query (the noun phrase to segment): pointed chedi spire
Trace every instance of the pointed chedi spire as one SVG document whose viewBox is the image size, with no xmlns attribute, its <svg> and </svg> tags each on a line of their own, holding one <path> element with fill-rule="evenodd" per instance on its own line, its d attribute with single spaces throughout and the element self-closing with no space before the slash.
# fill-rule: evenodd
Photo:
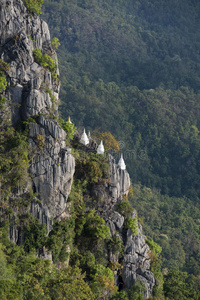
<svg viewBox="0 0 200 300">
<path fill-rule="evenodd" d="M 90 131 L 88 131 L 88 138 L 91 139 Z"/>
<path fill-rule="evenodd" d="M 87 135 L 85 131 L 85 128 L 81 137 L 80 142 L 85 145 L 89 144 L 89 140 Z"/>
<path fill-rule="evenodd" d="M 119 161 L 118 163 L 118 167 L 119 166 L 121 170 L 125 170 L 126 168 L 125 162 L 124 161 L 122 153 Z"/>
<path fill-rule="evenodd" d="M 104 154 L 104 148 L 102 140 L 101 141 L 101 142 L 97 149 L 97 154 Z"/>
<path fill-rule="evenodd" d="M 68 119 L 68 123 L 72 123 L 69 115 Z"/>
</svg>

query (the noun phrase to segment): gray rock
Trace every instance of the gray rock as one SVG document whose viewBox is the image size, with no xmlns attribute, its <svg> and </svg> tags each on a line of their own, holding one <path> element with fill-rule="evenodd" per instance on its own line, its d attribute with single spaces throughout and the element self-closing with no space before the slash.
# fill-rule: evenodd
<svg viewBox="0 0 200 300">
<path fill-rule="evenodd" d="M 115 162 L 115 159 L 110 155 L 109 154 L 110 172 L 110 180 L 111 182 L 109 186 L 112 197 L 117 198 L 117 199 L 122 197 L 122 195 L 127 195 L 129 191 L 130 183 L 130 177 L 128 172 L 126 171 L 128 170 L 121 170 L 117 165 Z"/>
<path fill-rule="evenodd" d="M 144 284 L 146 288 L 146 292 L 144 294 L 145 298 L 149 298 L 151 296 L 153 288 L 155 284 L 155 280 L 151 271 L 150 270 L 150 251 L 149 247 L 145 242 L 146 238 L 142 232 L 142 227 L 141 224 L 138 228 L 138 234 L 132 236 L 131 230 L 128 230 L 126 235 L 124 257 L 123 268 L 122 273 L 122 277 L 125 287 L 130 288 L 138 279 Z"/>
<path fill-rule="evenodd" d="M 13 123 L 25 120 L 30 117 L 36 119 L 36 123 L 30 123 L 29 140 L 31 149 L 30 154 L 30 180 L 29 184 L 37 194 L 41 204 L 33 201 L 30 208 L 30 211 L 34 217 L 38 218 L 41 223 L 46 223 L 48 233 L 52 227 L 52 222 L 51 218 L 55 218 L 64 213 L 68 196 L 71 190 L 73 176 L 75 169 L 75 160 L 65 142 L 66 134 L 59 125 L 58 122 L 52 119 L 52 114 L 57 115 L 57 105 L 59 89 L 59 83 L 53 81 L 50 71 L 46 68 L 44 68 L 34 61 L 33 50 L 39 48 L 44 53 L 48 53 L 53 59 L 57 59 L 55 52 L 51 49 L 50 34 L 47 24 L 37 16 L 29 14 L 22 0 L 11 0 L 7 1 L 0 1 L 0 54 L 2 59 L 11 65 L 8 74 L 8 86 L 6 92 L 6 97 L 14 103 L 10 112 Z M 10 239 L 18 244 L 23 241 L 23 233 L 13 224 L 10 229 Z M 49 116 L 51 112 L 51 119 Z"/>
<path fill-rule="evenodd" d="M 138 279 L 145 285 L 146 290 L 144 294 L 145 298 L 149 298 L 152 294 L 152 292 L 155 282 L 152 272 L 150 272 L 150 250 L 147 244 L 145 243 L 146 239 L 142 232 L 142 226 L 138 223 L 138 234 L 132 234 L 131 230 L 125 228 L 125 218 L 118 212 L 116 210 L 117 203 L 123 199 L 123 194 L 127 195 L 130 187 L 130 180 L 128 172 L 125 170 L 121 170 L 116 164 L 114 159 L 110 154 L 109 158 L 110 168 L 110 181 L 105 185 L 96 186 L 93 190 L 93 194 L 96 200 L 92 202 L 101 217 L 105 220 L 110 229 L 111 236 L 112 238 L 117 235 L 124 245 L 124 253 L 123 258 L 120 259 L 120 253 L 114 253 L 110 250 L 108 254 L 109 260 L 113 262 L 121 262 L 122 259 L 123 268 L 121 275 L 124 287 L 131 288 Z M 119 279 L 117 274 L 115 274 L 115 282 L 119 284 Z M 132 215 L 132 219 L 138 216 L 135 210 Z"/>
</svg>

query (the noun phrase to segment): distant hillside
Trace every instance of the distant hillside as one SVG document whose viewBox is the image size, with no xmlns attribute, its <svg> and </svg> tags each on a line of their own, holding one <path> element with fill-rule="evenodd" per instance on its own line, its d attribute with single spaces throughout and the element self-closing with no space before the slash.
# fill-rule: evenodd
<svg viewBox="0 0 200 300">
<path fill-rule="evenodd" d="M 100 78 L 106 82 L 113 81 L 120 85 L 135 85 L 141 89 L 158 87 L 161 83 L 168 88 L 178 88 L 183 85 L 191 87 L 196 90 L 200 89 L 199 72 L 200 54 L 200 5 L 198 1 L 163 1 L 149 1 L 145 0 L 135 1 L 123 1 L 102 0 L 84 1 L 80 0 L 64 1 L 60 0 L 54 1 L 45 0 L 44 15 L 50 24 L 52 34 L 61 39 L 60 55 L 63 59 L 62 64 L 62 71 L 68 80 L 72 79 L 70 75 L 80 76 L 81 72 L 86 74 L 92 81 Z"/>
<path fill-rule="evenodd" d="M 48 21 L 52 34 L 60 39 L 61 45 L 58 50 L 62 84 L 61 99 L 62 103 L 61 112 L 65 119 L 69 114 L 76 123 L 90 129 L 101 128 L 101 130 L 110 131 L 121 141 L 122 151 L 126 151 L 126 158 L 132 179 L 148 186 L 160 188 L 162 192 L 172 195 L 179 196 L 186 195 L 195 199 L 200 196 L 199 181 L 200 176 L 199 155 L 199 148 L 200 142 L 198 129 L 200 129 L 199 117 L 200 59 L 200 17 L 200 5 L 198 1 L 123 1 L 100 0 L 86 1 L 51 1 L 45 0 L 43 17 Z"/>
</svg>

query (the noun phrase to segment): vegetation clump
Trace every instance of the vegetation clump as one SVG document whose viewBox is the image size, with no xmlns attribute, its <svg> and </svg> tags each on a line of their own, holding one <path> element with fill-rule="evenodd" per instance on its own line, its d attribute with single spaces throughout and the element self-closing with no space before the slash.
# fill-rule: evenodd
<svg viewBox="0 0 200 300">
<path fill-rule="evenodd" d="M 77 179 L 81 179 L 85 185 L 86 186 L 88 186 L 95 183 L 100 183 L 104 182 L 109 179 L 108 178 L 109 166 L 107 157 L 102 155 L 98 155 L 93 153 L 87 153 L 80 150 L 76 150 L 75 154 L 77 169 Z"/>
<path fill-rule="evenodd" d="M 98 130 L 94 130 L 92 133 L 92 135 L 95 139 L 96 140 L 100 143 L 101 139 L 103 141 L 105 150 L 108 152 L 109 151 L 118 152 L 119 150 L 119 146 L 117 141 L 113 135 L 109 132 L 101 132 Z"/>
<path fill-rule="evenodd" d="M 74 124 L 69 122 L 66 122 L 64 119 L 60 118 L 59 119 L 59 124 L 66 133 L 67 134 L 66 138 L 69 140 L 72 140 L 74 136 L 74 135 L 76 132 L 76 128 Z"/>
<path fill-rule="evenodd" d="M 52 76 L 55 81 L 57 80 L 57 62 L 50 56 L 46 54 L 42 54 L 42 51 L 39 49 L 35 49 L 33 52 L 34 57 L 37 63 L 44 67 L 48 68 L 50 71 Z"/>
<path fill-rule="evenodd" d="M 126 218 L 130 218 L 133 213 L 134 210 L 132 206 L 128 200 L 127 196 L 124 195 L 122 200 L 121 201 L 117 203 L 117 211 Z"/>
<path fill-rule="evenodd" d="M 37 15 L 41 14 L 41 9 L 43 2 L 43 0 L 23 0 L 27 8 L 30 13 L 37 14 Z"/>
<path fill-rule="evenodd" d="M 60 43 L 58 38 L 54 37 L 51 42 L 52 47 L 55 51 L 60 45 Z"/>
<path fill-rule="evenodd" d="M 126 228 L 131 230 L 133 234 L 138 234 L 138 230 L 137 219 L 135 218 L 128 218 L 126 222 L 125 228 L 126 226 Z"/>
</svg>

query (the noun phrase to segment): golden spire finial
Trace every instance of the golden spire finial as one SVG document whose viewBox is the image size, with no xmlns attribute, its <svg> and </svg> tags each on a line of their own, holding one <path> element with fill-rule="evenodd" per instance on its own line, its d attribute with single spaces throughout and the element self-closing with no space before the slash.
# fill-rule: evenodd
<svg viewBox="0 0 200 300">
<path fill-rule="evenodd" d="M 68 123 L 72 123 L 70 119 L 70 115 L 68 118 Z"/>
</svg>

